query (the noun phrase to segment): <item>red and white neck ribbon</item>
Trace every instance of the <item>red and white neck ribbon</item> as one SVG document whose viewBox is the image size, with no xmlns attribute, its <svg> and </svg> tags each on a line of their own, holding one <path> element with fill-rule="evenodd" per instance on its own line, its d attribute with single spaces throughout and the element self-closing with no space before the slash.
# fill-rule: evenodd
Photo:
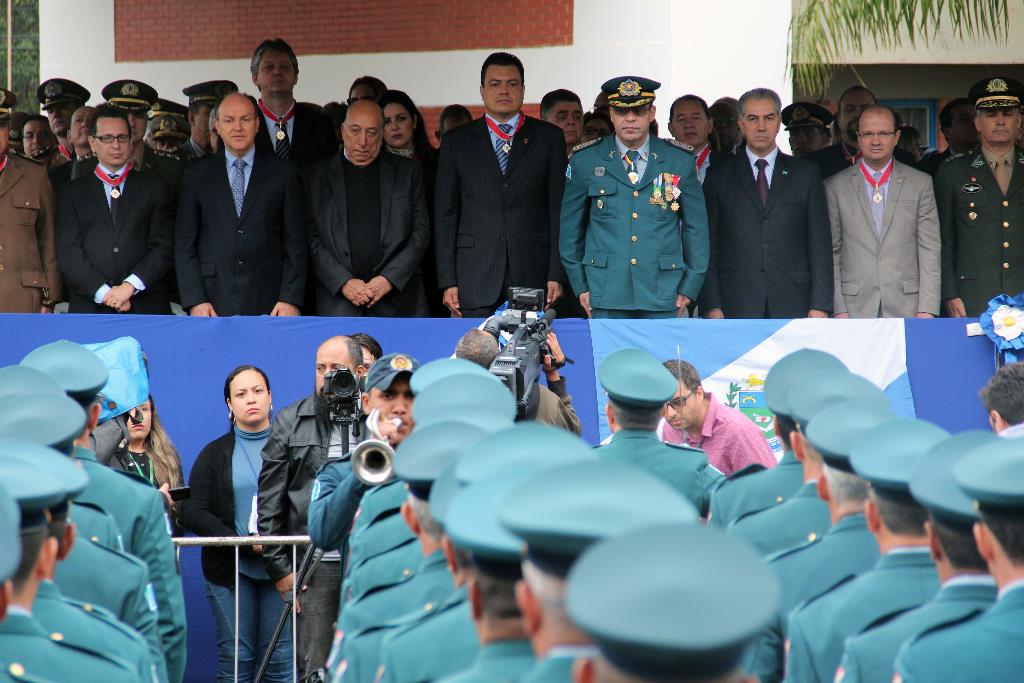
<svg viewBox="0 0 1024 683">
<path fill-rule="evenodd" d="M 485 120 L 491 132 L 498 138 L 507 143 L 515 136 L 523 125 L 525 120 L 525 116 L 520 115 L 519 119 L 514 131 L 509 134 L 504 133 L 499 127 L 489 116 L 485 116 Z"/>
<path fill-rule="evenodd" d="M 129 172 L 132 168 L 130 161 L 122 169 L 115 179 L 111 179 L 107 174 L 102 171 L 98 165 L 95 167 L 94 172 L 97 178 L 113 189 L 118 188 L 125 180 Z"/>
<path fill-rule="evenodd" d="M 711 150 L 710 145 L 707 145 L 701 153 L 697 156 L 696 161 L 696 168 L 699 173 L 702 168 L 708 160 Z"/>
<path fill-rule="evenodd" d="M 279 127 L 283 128 L 285 123 L 294 116 L 296 104 L 293 102 L 290 108 L 283 116 L 279 116 L 270 110 L 264 103 L 262 99 L 258 99 L 258 104 L 261 111 L 265 116 L 275 121 Z"/>
<path fill-rule="evenodd" d="M 65 159 L 70 161 L 73 158 L 71 154 L 63 143 L 59 143 L 58 148 L 60 153 Z"/>
<path fill-rule="evenodd" d="M 893 160 L 890 160 L 889 164 L 877 182 L 873 179 L 873 173 L 877 172 L 870 168 L 861 160 L 860 168 L 865 179 L 878 194 L 879 188 L 887 183 L 891 175 L 894 165 Z"/>
</svg>

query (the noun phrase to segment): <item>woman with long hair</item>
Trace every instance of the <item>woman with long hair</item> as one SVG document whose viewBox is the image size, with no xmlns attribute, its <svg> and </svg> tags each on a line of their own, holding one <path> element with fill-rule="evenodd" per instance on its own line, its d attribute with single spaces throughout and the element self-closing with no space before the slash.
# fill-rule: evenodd
<svg viewBox="0 0 1024 683">
<path fill-rule="evenodd" d="M 190 472 L 191 496 L 183 507 L 186 527 L 199 536 L 256 536 L 256 496 L 263 449 L 271 430 L 272 398 L 269 379 L 261 369 L 252 365 L 242 365 L 231 371 L 224 382 L 224 397 L 231 427 L 227 433 L 206 445 L 199 454 Z M 238 681 L 252 681 L 283 608 L 280 595 L 265 569 L 261 557 L 262 545 L 239 547 L 238 580 L 235 584 L 234 548 L 210 546 L 202 548 L 201 559 L 208 600 L 214 614 L 219 648 L 217 681 L 223 683 L 234 680 L 235 593 L 238 597 Z M 291 638 L 281 637 L 276 645 L 264 681 L 281 682 L 293 680 Z"/>
<path fill-rule="evenodd" d="M 180 507 L 171 500 L 169 489 L 182 487 L 184 477 L 179 455 L 161 421 L 154 401 L 151 395 L 147 400 L 130 411 L 128 420 L 129 440 L 127 452 L 123 457 L 113 458 L 110 463 L 112 467 L 134 474 L 147 481 L 163 494 L 166 508 L 171 512 L 171 518 L 176 536 L 181 534 Z"/>
</svg>

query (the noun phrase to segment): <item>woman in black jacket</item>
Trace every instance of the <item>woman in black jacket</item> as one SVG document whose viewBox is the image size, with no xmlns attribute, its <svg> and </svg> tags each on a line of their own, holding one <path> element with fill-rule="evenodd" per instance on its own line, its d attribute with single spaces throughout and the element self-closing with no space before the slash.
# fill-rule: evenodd
<svg viewBox="0 0 1024 683">
<path fill-rule="evenodd" d="M 271 393 L 269 380 L 262 370 L 250 364 L 234 369 L 225 380 L 224 395 L 233 429 L 203 447 L 192 468 L 189 480 L 191 495 L 184 507 L 185 525 L 198 536 L 247 536 L 256 534 L 256 492 L 262 461 L 261 454 L 270 432 Z M 238 594 L 238 681 L 252 681 L 283 608 L 279 593 L 267 574 L 260 557 L 262 546 L 240 546 L 239 553 L 238 586 L 235 585 L 234 551 L 232 547 L 203 547 L 202 564 L 209 601 L 215 617 L 219 647 L 218 682 L 234 681 L 235 590 Z M 282 637 L 278 642 L 264 681 L 292 681 L 292 650 L 290 638 Z"/>
</svg>

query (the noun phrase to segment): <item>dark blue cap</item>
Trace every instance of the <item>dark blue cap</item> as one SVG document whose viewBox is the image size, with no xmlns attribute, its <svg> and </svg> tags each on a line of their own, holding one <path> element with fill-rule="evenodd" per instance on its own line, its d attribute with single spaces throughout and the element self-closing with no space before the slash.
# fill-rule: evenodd
<svg viewBox="0 0 1024 683">
<path fill-rule="evenodd" d="M 777 613 L 780 591 L 778 581 L 749 544 L 718 529 L 692 524 L 658 524 L 602 541 L 587 549 L 569 572 L 565 602 L 570 619 L 595 642 L 606 661 L 623 673 L 645 679 L 697 680 L 714 679 L 739 668 L 745 649 Z M 729 587 L 725 590 L 714 590 L 715 586 Z"/>
<path fill-rule="evenodd" d="M 845 366 L 839 359 L 830 353 L 811 349 L 801 349 L 785 356 L 775 363 L 766 375 L 764 386 L 764 398 L 767 406 L 775 415 L 791 416 L 788 400 L 790 389 L 807 376 L 821 370 L 831 369 L 844 370 Z"/>
<path fill-rule="evenodd" d="M 67 455 L 71 455 L 74 440 L 83 433 L 87 417 L 85 412 L 79 404 L 63 393 L 53 394 L 31 393 L 18 396 L 9 396 L 0 398 L 0 438 L 13 438 L 22 439 L 53 448 Z"/>
<path fill-rule="evenodd" d="M 895 419 L 893 414 L 876 400 L 863 400 L 843 401 L 824 408 L 815 415 L 807 426 L 805 433 L 811 445 L 821 456 L 828 466 L 847 472 L 853 472 L 850 462 L 850 457 L 853 445 L 864 433 L 880 425 Z"/>
<path fill-rule="evenodd" d="M 973 430 L 951 436 L 939 443 L 917 462 L 911 475 L 910 491 L 914 498 L 934 516 L 950 524 L 969 526 L 979 519 L 972 500 L 957 486 L 954 476 L 954 468 L 972 449 L 998 439 L 992 432 Z"/>
<path fill-rule="evenodd" d="M 884 423 L 866 432 L 854 443 L 850 457 L 850 463 L 855 473 L 863 479 L 871 483 L 873 489 L 880 493 L 910 498 L 910 478 L 915 466 L 933 448 L 949 437 L 949 432 L 925 420 L 900 418 Z"/>
<path fill-rule="evenodd" d="M 366 391 L 375 388 L 383 391 L 389 389 L 396 378 L 403 374 L 410 375 L 419 368 L 419 363 L 412 357 L 402 353 L 394 353 L 383 356 L 373 363 L 366 377 L 365 384 Z"/>
<path fill-rule="evenodd" d="M 798 424 L 802 430 L 806 430 L 809 422 L 817 412 L 832 404 L 852 400 L 872 400 L 888 408 L 889 402 L 883 391 L 868 380 L 845 370 L 828 369 L 819 371 L 805 377 L 791 388 L 788 397 L 790 415 Z"/>
<path fill-rule="evenodd" d="M 456 478 L 464 484 L 481 480 L 507 469 L 510 464 L 532 473 L 540 469 L 573 462 L 596 459 L 595 451 L 578 437 L 564 430 L 529 420 L 490 435 L 467 449 L 456 463 Z"/>
<path fill-rule="evenodd" d="M 102 360 L 92 352 L 78 344 L 66 340 L 62 340 L 38 347 L 23 358 L 20 364 L 46 373 L 60 385 L 69 396 L 84 405 L 91 404 L 108 380 L 109 370 Z"/>
<path fill-rule="evenodd" d="M 661 480 L 632 465 L 608 460 L 579 462 L 547 469 L 534 474 L 507 496 L 499 512 L 500 521 L 512 533 L 525 542 L 529 559 L 540 569 L 550 574 L 564 577 L 577 557 L 595 541 L 624 534 L 631 530 L 657 523 L 695 523 L 699 516 L 693 504 Z"/>
</svg>

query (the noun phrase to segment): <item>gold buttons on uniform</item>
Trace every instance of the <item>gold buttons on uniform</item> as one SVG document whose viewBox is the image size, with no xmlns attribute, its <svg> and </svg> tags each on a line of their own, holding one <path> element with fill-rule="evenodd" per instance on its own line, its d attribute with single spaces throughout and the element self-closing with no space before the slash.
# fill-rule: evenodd
<svg viewBox="0 0 1024 683">
<path fill-rule="evenodd" d="M 93 605 L 88 603 L 84 603 L 86 604 L 83 604 L 83 609 L 88 612 L 92 612 L 94 609 Z"/>
<path fill-rule="evenodd" d="M 1010 223 L 1008 221 L 1004 221 L 1003 223 L 1003 227 L 1005 228 L 1009 228 L 1010 227 Z"/>
<path fill-rule="evenodd" d="M 973 211 L 969 212 L 968 217 L 971 221 L 976 220 L 977 216 L 976 212 Z"/>
<path fill-rule="evenodd" d="M 1004 268 L 1002 269 L 1009 269 L 1010 267 L 1009 263 L 1008 262 L 1004 262 L 1002 267 Z"/>
<path fill-rule="evenodd" d="M 606 190 L 604 189 L 600 189 L 599 192 L 601 194 L 605 194 Z"/>
<path fill-rule="evenodd" d="M 402 573 L 403 577 L 407 577 L 410 576 L 411 572 L 411 570 L 407 568 L 405 569 L 404 569 Z"/>
<path fill-rule="evenodd" d="M 637 261 L 637 259 L 635 258 L 631 258 L 630 261 L 631 265 L 636 265 Z"/>
<path fill-rule="evenodd" d="M 638 214 L 637 212 L 633 212 L 632 215 L 632 217 L 634 220 L 638 218 Z"/>
<path fill-rule="evenodd" d="M 639 192 L 635 190 L 634 190 L 632 194 L 633 197 L 635 198 L 639 196 Z"/>
<path fill-rule="evenodd" d="M 1009 206 L 1009 202 L 1007 200 L 1003 200 L 1002 202 L 1002 206 L 1004 207 L 1008 207 Z"/>
<path fill-rule="evenodd" d="M 63 634 L 58 632 L 53 632 L 50 637 L 53 641 L 57 642 L 61 642 L 65 639 L 64 638 Z"/>
<path fill-rule="evenodd" d="M 974 202 L 970 202 L 969 204 L 969 208 L 973 208 L 975 207 L 975 203 Z"/>
<path fill-rule="evenodd" d="M 784 500 L 783 496 L 777 496 L 776 499 L 776 503 L 780 503 Z"/>
<path fill-rule="evenodd" d="M 812 541 L 816 540 L 817 536 L 817 534 L 813 532 L 812 532 L 808 534 L 808 541 Z"/>
<path fill-rule="evenodd" d="M 430 611 L 434 608 L 434 604 L 431 602 L 429 602 L 424 605 L 424 611 Z"/>
<path fill-rule="evenodd" d="M 16 677 L 21 677 L 25 675 L 25 669 L 21 664 L 17 663 L 13 663 L 7 668 L 10 674 Z"/>
<path fill-rule="evenodd" d="M 1009 246 L 1010 246 L 1008 242 L 1004 242 L 1003 244 L 1003 248 L 1009 248 Z"/>
<path fill-rule="evenodd" d="M 634 234 L 631 238 L 631 241 L 636 242 L 638 239 L 639 238 L 635 235 Z"/>
</svg>

